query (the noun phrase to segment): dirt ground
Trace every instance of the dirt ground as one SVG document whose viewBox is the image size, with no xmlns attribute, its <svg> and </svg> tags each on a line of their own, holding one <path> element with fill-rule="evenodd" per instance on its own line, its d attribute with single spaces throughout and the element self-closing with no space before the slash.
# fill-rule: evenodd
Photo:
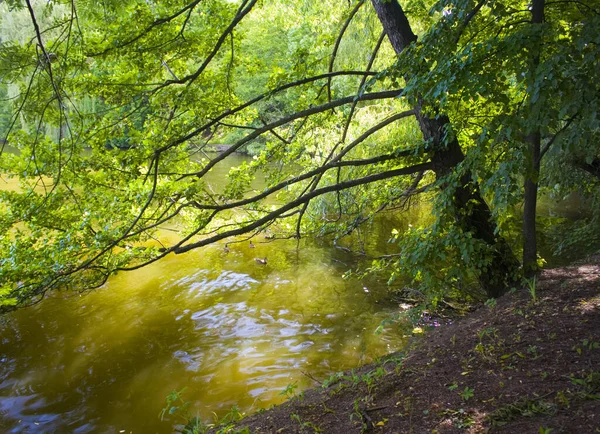
<svg viewBox="0 0 600 434">
<path fill-rule="evenodd" d="M 485 305 L 453 324 L 437 328 L 417 339 L 405 354 L 393 354 L 378 362 L 327 380 L 318 379 L 322 384 L 295 397 L 282 405 L 247 417 L 231 432 L 272 433 L 485 433 L 600 433 L 600 255 L 584 264 L 544 271 L 536 284 L 536 300 L 526 288 L 498 299 L 495 306 Z"/>
</svg>

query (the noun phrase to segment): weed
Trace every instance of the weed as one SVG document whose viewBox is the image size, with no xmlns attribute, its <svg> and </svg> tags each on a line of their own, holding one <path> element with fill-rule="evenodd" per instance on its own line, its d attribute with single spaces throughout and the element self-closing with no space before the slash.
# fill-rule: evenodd
<svg viewBox="0 0 600 434">
<path fill-rule="evenodd" d="M 467 386 L 468 387 L 465 387 L 463 391 L 459 393 L 461 397 L 465 403 L 467 401 L 474 396 L 474 389 Z"/>
<path fill-rule="evenodd" d="M 474 351 L 479 354 L 485 359 L 492 359 L 494 354 L 495 350 L 499 348 L 501 342 L 495 342 L 498 341 L 497 329 L 493 327 L 490 327 L 477 331 L 477 335 L 479 339 L 479 343 L 475 346 Z M 484 340 L 486 337 L 491 339 L 492 342 L 485 345 Z"/>
<path fill-rule="evenodd" d="M 352 422 L 353 421 L 355 417 L 360 421 L 361 425 L 361 433 L 365 433 L 368 429 L 367 420 L 363 411 L 361 407 L 360 400 L 362 399 L 358 398 L 354 400 L 353 405 L 353 412 L 350 416 L 350 421 Z"/>
<path fill-rule="evenodd" d="M 552 403 L 537 399 L 521 398 L 512 404 L 508 404 L 495 410 L 494 412 L 487 416 L 487 420 L 491 423 L 492 426 L 502 426 L 514 419 L 521 416 L 528 417 L 546 415 L 553 415 L 556 411 L 556 406 Z"/>
<path fill-rule="evenodd" d="M 555 399 L 556 402 L 563 407 L 567 407 L 566 408 L 570 407 L 570 401 L 566 395 L 563 391 L 559 391 L 556 396 Z"/>
<path fill-rule="evenodd" d="M 527 286 L 528 291 L 532 298 L 533 302 L 533 303 L 537 303 L 536 286 L 536 276 L 533 277 L 529 279 L 525 279 L 525 283 Z"/>
<path fill-rule="evenodd" d="M 574 385 L 579 386 L 584 389 L 579 393 L 581 397 L 585 399 L 600 400 L 600 380 L 600 372 L 596 371 L 592 371 L 583 378 L 577 378 L 571 375 L 569 378 Z"/>
<path fill-rule="evenodd" d="M 497 300 L 495 298 L 491 298 L 487 300 L 486 299 L 485 305 L 491 309 L 495 308 L 497 304 Z"/>
<path fill-rule="evenodd" d="M 163 421 L 167 415 L 173 415 L 178 417 L 183 418 L 187 421 L 189 419 L 187 411 L 187 407 L 189 406 L 189 402 L 184 401 L 182 397 L 183 392 L 186 390 L 186 386 L 179 391 L 172 391 L 167 397 L 167 405 L 160 411 L 159 416 L 160 420 Z"/>
<path fill-rule="evenodd" d="M 402 366 L 405 358 L 405 354 L 395 354 L 395 355 L 387 357 L 383 359 L 381 365 L 385 367 L 385 364 L 390 363 L 394 364 L 397 366 Z"/>
<path fill-rule="evenodd" d="M 344 376 L 343 378 L 351 382 L 352 386 L 354 386 L 358 385 L 361 379 L 355 372 L 354 369 L 352 369 L 349 376 Z"/>
<path fill-rule="evenodd" d="M 589 350 L 589 351 L 594 350 L 599 348 L 599 343 L 595 341 L 593 341 L 589 339 L 584 339 L 583 342 L 583 346 Z"/>
<path fill-rule="evenodd" d="M 394 364 L 394 370 L 397 376 L 400 373 L 403 366 L 404 358 L 405 360 L 405 355 L 403 354 L 399 354 L 385 358 L 382 362 L 381 366 L 384 367 L 387 363 L 391 363 Z"/>
<path fill-rule="evenodd" d="M 376 381 L 375 380 L 384 376 L 385 375 L 385 371 L 382 367 L 378 367 L 378 368 L 363 375 L 362 375 L 361 379 L 365 384 L 367 388 L 367 391 L 370 396 L 375 386 Z"/>
<path fill-rule="evenodd" d="M 553 429 L 549 428 L 540 427 L 539 429 L 539 433 L 542 434 L 550 434 L 552 430 Z"/>
<path fill-rule="evenodd" d="M 167 405 L 159 412 L 159 417 L 163 420 L 170 415 L 184 420 L 186 424 L 181 433 L 188 434 L 206 434 L 210 429 L 216 428 L 215 434 L 237 433 L 238 434 L 249 434 L 249 429 L 245 427 L 239 430 L 234 428 L 235 424 L 241 420 L 244 416 L 236 405 L 231 408 L 231 409 L 223 418 L 219 419 L 215 416 L 215 423 L 204 423 L 197 417 L 192 417 L 188 410 L 189 401 L 184 401 L 182 395 L 186 388 L 184 388 L 179 391 L 173 391 L 167 397 Z"/>
<path fill-rule="evenodd" d="M 590 351 L 598 349 L 600 345 L 598 342 L 591 339 L 583 339 L 581 346 L 577 345 L 576 345 L 571 348 L 576 351 L 577 351 L 578 355 L 582 355 L 584 349 L 588 351 Z"/>
<path fill-rule="evenodd" d="M 337 383 L 342 379 L 344 375 L 343 372 L 338 372 L 333 374 L 329 377 L 330 378 L 324 380 L 322 384 L 322 388 L 326 388 Z"/>
<path fill-rule="evenodd" d="M 295 382 L 287 385 L 285 389 L 280 392 L 280 395 L 285 396 L 287 396 L 289 398 L 293 397 L 295 395 L 295 391 L 297 388 L 298 387 L 297 382 Z"/>
<path fill-rule="evenodd" d="M 533 345 L 530 345 L 527 349 L 527 353 L 531 354 L 534 360 L 542 356 L 537 353 L 537 346 Z"/>
<path fill-rule="evenodd" d="M 323 432 L 321 428 L 309 421 L 303 421 L 299 415 L 295 413 L 291 413 L 290 418 L 295 421 L 300 425 L 300 432 L 304 432 L 304 429 L 307 428 L 312 429 L 313 433 L 321 433 Z"/>
<path fill-rule="evenodd" d="M 480 341 L 482 341 L 485 336 L 490 337 L 497 338 L 497 329 L 493 327 L 488 327 L 486 328 L 478 331 L 477 334 Z"/>
</svg>

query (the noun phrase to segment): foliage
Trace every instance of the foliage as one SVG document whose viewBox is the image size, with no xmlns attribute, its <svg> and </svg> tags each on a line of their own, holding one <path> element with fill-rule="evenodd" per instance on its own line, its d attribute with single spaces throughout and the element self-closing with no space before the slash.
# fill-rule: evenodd
<svg viewBox="0 0 600 434">
<path fill-rule="evenodd" d="M 0 3 L 2 25 L 0 47 L 0 97 L 11 103 L 0 110 L 1 151 L 0 174 L 10 184 L 0 192 L 0 311 L 37 302 L 49 291 L 70 288 L 80 291 L 101 286 L 115 272 L 136 269 L 170 254 L 178 254 L 224 239 L 267 230 L 282 236 L 323 235 L 341 243 L 383 211 L 399 212 L 418 196 L 432 204 L 431 221 L 421 227 L 399 228 L 392 236 L 394 256 L 375 259 L 370 271 L 388 273 L 392 282 L 418 287 L 432 305 L 449 296 L 481 298 L 478 282 L 495 268 L 504 236 L 518 249 L 519 235 L 511 233 L 515 207 L 522 201 L 522 177 L 532 177 L 527 135 L 538 130 L 542 138 L 542 168 L 537 183 L 561 196 L 577 191 L 593 204 L 592 214 L 574 235 L 597 247 L 598 176 L 593 174 L 600 155 L 598 122 L 600 15 L 592 3 L 548 2 L 543 24 L 532 24 L 526 2 L 516 0 L 407 2 L 406 14 L 419 39 L 397 55 L 382 37 L 379 19 L 368 2 L 296 2 L 241 0 L 135 2 L 41 1 L 26 0 Z M 256 155 L 246 164 L 232 168 L 224 184 L 215 189 L 204 176 L 233 152 L 246 149 Z M 463 222 L 489 206 L 493 222 L 478 222 L 496 229 L 491 240 Z M 449 118 L 434 140 L 423 135 L 423 114 L 438 121 Z M 438 156 L 457 139 L 465 159 L 437 161 Z M 163 245 L 157 230 L 167 226 L 179 230 L 179 241 Z M 222 142 L 233 146 L 219 155 L 205 153 L 205 147 Z M 255 192 L 252 179 L 265 176 L 266 188 Z M 464 190 L 472 194 L 461 209 L 456 202 Z M 563 230 L 561 248 L 570 248 Z"/>
</svg>

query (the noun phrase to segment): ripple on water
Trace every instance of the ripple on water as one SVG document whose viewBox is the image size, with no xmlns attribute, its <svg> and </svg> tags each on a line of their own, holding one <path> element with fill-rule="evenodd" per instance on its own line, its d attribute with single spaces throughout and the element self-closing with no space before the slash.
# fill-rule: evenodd
<svg viewBox="0 0 600 434">
<path fill-rule="evenodd" d="M 0 413 L 3 419 L 10 420 L 15 424 L 11 427 L 5 426 L 6 432 L 14 433 L 29 432 L 42 432 L 48 429 L 53 430 L 59 420 L 60 415 L 43 411 L 47 404 L 47 402 L 41 395 L 33 393 L 34 394 L 19 394 L 8 397 L 4 396 L 0 397 Z M 0 427 L 3 426 L 0 420 Z"/>
<path fill-rule="evenodd" d="M 185 365 L 187 370 L 195 372 L 199 371 L 201 366 L 202 360 L 202 351 L 197 351 L 191 354 L 186 351 L 178 350 L 173 353 L 173 357 Z"/>
<path fill-rule="evenodd" d="M 251 277 L 247 274 L 224 270 L 216 277 L 210 275 L 210 270 L 200 270 L 192 275 L 183 277 L 173 282 L 168 282 L 162 286 L 166 289 L 179 288 L 187 288 L 186 295 L 192 298 L 204 297 L 217 294 L 228 293 L 238 290 L 245 290 L 250 289 L 260 282 Z"/>
</svg>

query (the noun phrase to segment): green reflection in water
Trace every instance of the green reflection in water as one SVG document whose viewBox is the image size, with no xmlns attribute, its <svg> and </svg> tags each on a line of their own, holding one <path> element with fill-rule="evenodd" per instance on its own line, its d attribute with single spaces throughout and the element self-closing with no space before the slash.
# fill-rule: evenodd
<svg viewBox="0 0 600 434">
<path fill-rule="evenodd" d="M 80 297 L 52 297 L 37 306 L 8 315 L 2 324 L 0 406 L 5 419 L 0 425 L 5 431 L 37 430 L 82 431 L 171 432 L 171 422 L 160 422 L 157 416 L 169 392 L 187 386 L 185 398 L 192 402 L 191 410 L 208 420 L 214 412 L 224 415 L 234 403 L 247 411 L 281 402 L 280 392 L 290 383 L 297 382 L 302 389 L 313 385 L 300 371 L 309 372 L 318 378 L 371 361 L 377 356 L 402 347 L 403 339 L 397 329 L 377 336 L 375 330 L 382 320 L 391 314 L 394 307 L 386 302 L 385 288 L 341 278 L 346 268 L 332 259 L 336 252 L 304 242 L 297 250 L 295 241 L 280 241 L 269 244 L 256 242 L 254 249 L 247 243 L 231 245 L 228 254 L 219 245 L 167 259 L 144 269 L 116 276 L 102 289 Z M 268 265 L 256 264 L 254 257 L 268 257 Z"/>
</svg>

